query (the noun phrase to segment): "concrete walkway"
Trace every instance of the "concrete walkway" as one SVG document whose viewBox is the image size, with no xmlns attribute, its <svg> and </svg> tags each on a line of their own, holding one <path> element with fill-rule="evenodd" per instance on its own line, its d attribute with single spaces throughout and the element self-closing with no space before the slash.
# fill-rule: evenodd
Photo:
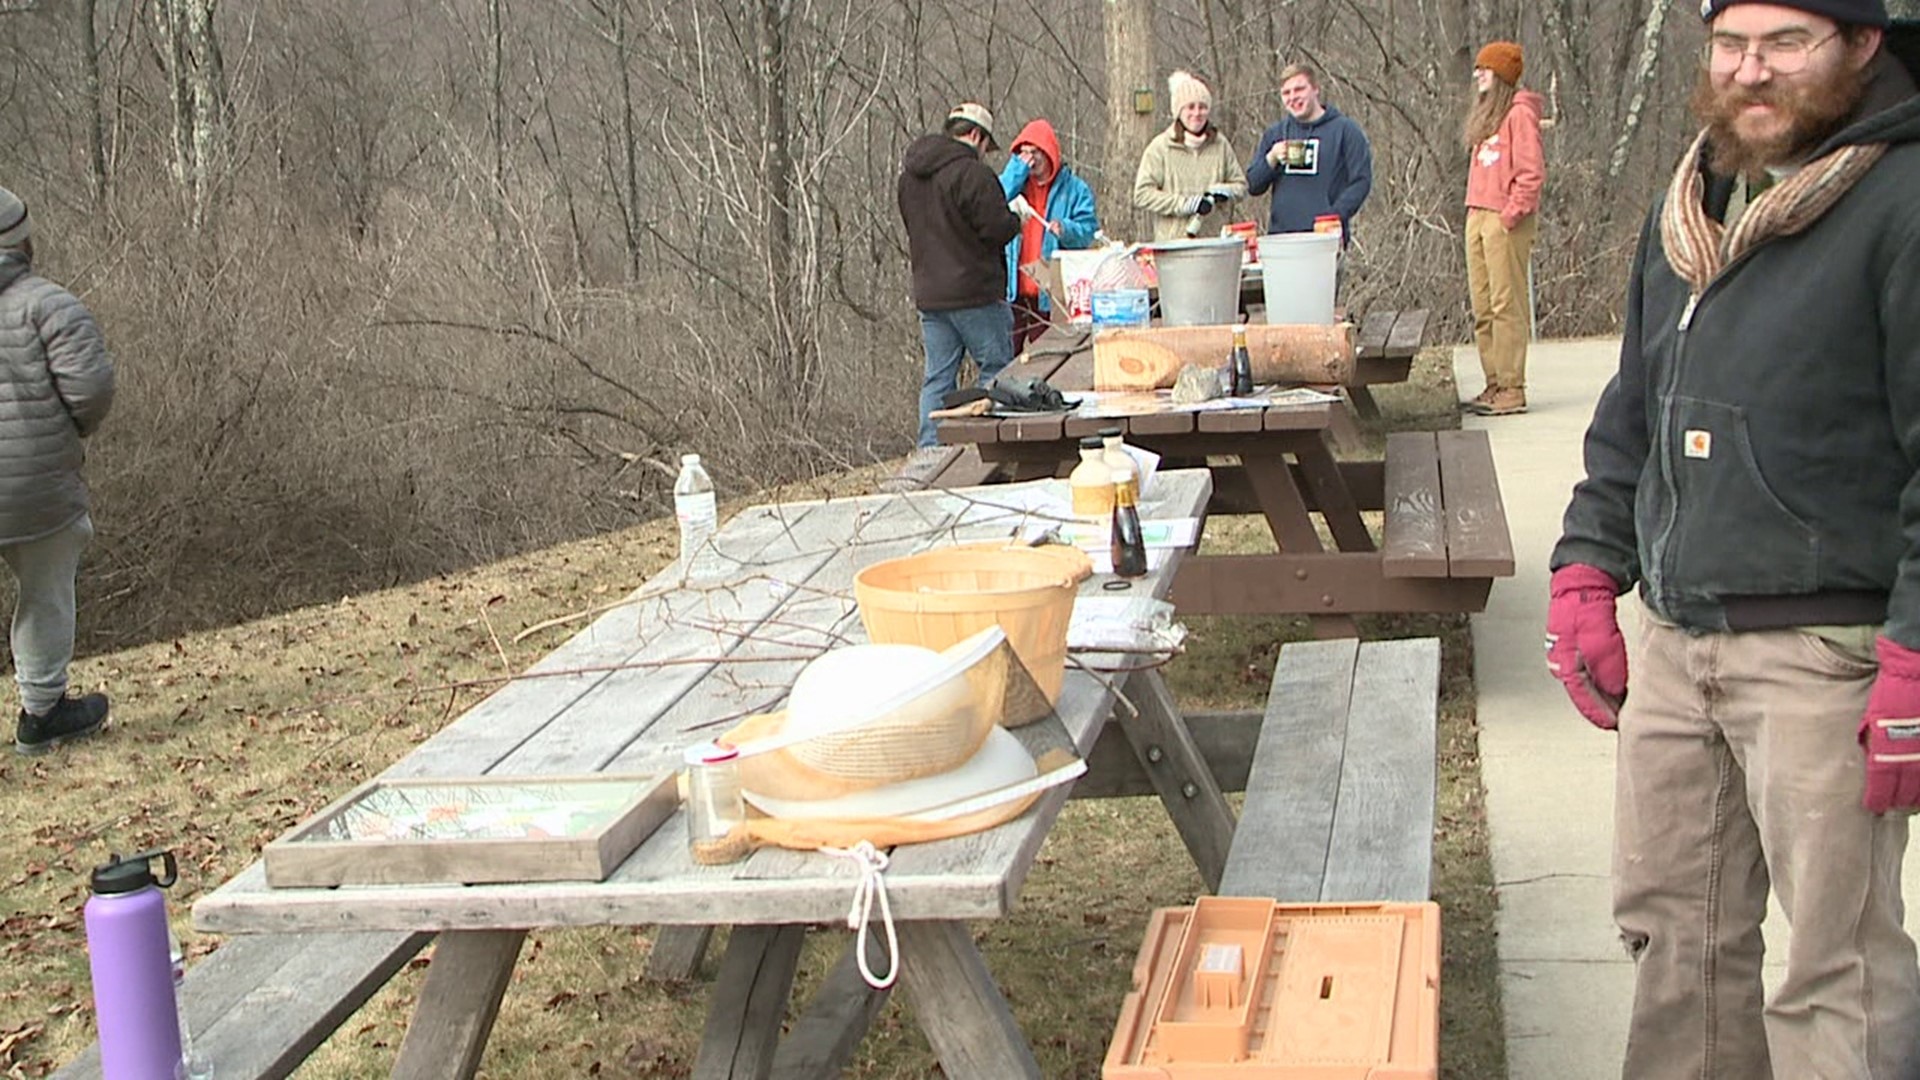
<svg viewBox="0 0 1920 1080">
<path fill-rule="evenodd" d="M 1516 576 L 1495 585 L 1486 611 L 1472 620 L 1481 754 L 1500 907 L 1498 925 L 1511 1080 L 1619 1080 L 1633 976 L 1611 921 L 1609 884 L 1614 739 L 1584 723 L 1545 668 L 1543 639 L 1548 583 L 1547 561 L 1573 484 L 1582 476 L 1581 441 L 1595 401 L 1617 365 L 1619 339 L 1538 342 L 1528 351 L 1528 414 L 1498 418 L 1466 417 L 1462 425 L 1489 431 L 1516 556 Z M 1478 392 L 1484 382 L 1474 348 L 1455 350 L 1454 372 L 1463 397 Z M 1784 955 L 1785 924 L 1776 907 L 1765 929 L 1773 956 Z M 1906 894 L 1920 897 L 1919 854 L 1905 863 Z M 1909 932 L 1920 932 L 1920 905 L 1909 905 Z M 1622 601 L 1623 625 L 1634 605 Z"/>
</svg>

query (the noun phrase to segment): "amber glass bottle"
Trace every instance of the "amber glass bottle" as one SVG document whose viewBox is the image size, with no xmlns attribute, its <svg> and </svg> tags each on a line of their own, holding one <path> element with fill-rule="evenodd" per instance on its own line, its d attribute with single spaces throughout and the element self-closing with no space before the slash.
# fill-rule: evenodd
<svg viewBox="0 0 1920 1080">
<path fill-rule="evenodd" d="M 1148 569 L 1143 530 L 1138 513 L 1135 475 L 1130 471 L 1115 470 L 1114 475 L 1114 502 L 1111 531 L 1111 555 L 1115 575 L 1124 578 L 1136 578 L 1144 576 Z"/>
</svg>

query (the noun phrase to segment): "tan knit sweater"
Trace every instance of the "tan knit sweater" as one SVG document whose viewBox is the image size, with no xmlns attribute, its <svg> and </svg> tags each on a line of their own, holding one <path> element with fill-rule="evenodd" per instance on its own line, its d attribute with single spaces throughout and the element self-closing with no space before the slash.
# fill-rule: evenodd
<svg viewBox="0 0 1920 1080">
<path fill-rule="evenodd" d="M 1153 240 L 1160 241 L 1184 239 L 1187 216 L 1181 212 L 1187 200 L 1214 187 L 1224 188 L 1245 199 L 1248 185 L 1243 167 L 1232 147 L 1217 128 L 1209 127 L 1206 141 L 1197 149 L 1188 148 L 1180 137 L 1178 125 L 1171 125 L 1151 140 L 1142 154 L 1132 195 L 1135 206 L 1154 214 Z M 1215 212 L 1221 224 L 1229 219 Z"/>
</svg>

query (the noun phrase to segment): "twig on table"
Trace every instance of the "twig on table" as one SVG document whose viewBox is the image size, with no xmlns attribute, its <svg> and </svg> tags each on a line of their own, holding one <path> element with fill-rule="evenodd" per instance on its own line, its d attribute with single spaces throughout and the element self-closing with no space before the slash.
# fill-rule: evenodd
<svg viewBox="0 0 1920 1080">
<path fill-rule="evenodd" d="M 1089 675 L 1114 694 L 1116 707 L 1125 709 L 1131 718 L 1140 717 L 1140 710 L 1130 700 L 1115 681 L 1109 678 L 1103 670 L 1094 668 L 1081 661 L 1076 657 L 1069 655 L 1068 660 L 1077 669 Z"/>
</svg>

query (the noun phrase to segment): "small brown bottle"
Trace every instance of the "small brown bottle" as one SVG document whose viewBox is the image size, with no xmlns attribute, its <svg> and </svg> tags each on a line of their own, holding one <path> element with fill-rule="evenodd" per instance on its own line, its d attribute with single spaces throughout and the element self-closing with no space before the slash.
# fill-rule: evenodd
<svg viewBox="0 0 1920 1080">
<path fill-rule="evenodd" d="M 1113 473 L 1115 494 L 1111 530 L 1111 556 L 1115 575 L 1124 578 L 1136 578 L 1144 576 L 1148 570 L 1147 556 L 1142 527 L 1138 513 L 1135 475 L 1129 470 L 1117 470 Z"/>
<path fill-rule="evenodd" d="M 1230 389 L 1231 394 L 1236 397 L 1248 397 L 1253 394 L 1254 388 L 1245 323 L 1236 323 L 1233 327 L 1233 345 L 1230 361 L 1231 380 Z"/>
</svg>

